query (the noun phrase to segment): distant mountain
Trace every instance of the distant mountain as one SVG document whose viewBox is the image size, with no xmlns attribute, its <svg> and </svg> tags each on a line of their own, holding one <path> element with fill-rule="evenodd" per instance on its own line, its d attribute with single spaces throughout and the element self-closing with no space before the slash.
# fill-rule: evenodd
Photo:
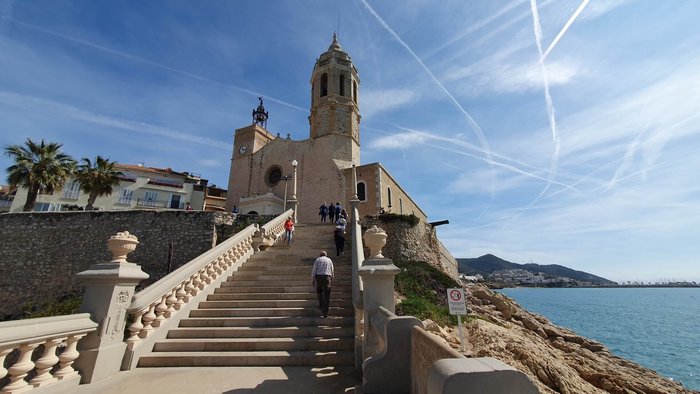
<svg viewBox="0 0 700 394">
<path fill-rule="evenodd" d="M 523 269 L 533 273 L 543 272 L 550 275 L 570 278 L 577 281 L 588 282 L 599 285 L 616 285 L 617 283 L 609 280 L 586 272 L 574 270 L 564 266 L 558 265 L 542 265 L 530 263 L 528 264 L 520 264 L 509 262 L 491 254 L 487 254 L 476 258 L 457 258 L 459 272 L 469 275 L 473 275 L 480 274 L 485 277 L 498 270 Z"/>
</svg>

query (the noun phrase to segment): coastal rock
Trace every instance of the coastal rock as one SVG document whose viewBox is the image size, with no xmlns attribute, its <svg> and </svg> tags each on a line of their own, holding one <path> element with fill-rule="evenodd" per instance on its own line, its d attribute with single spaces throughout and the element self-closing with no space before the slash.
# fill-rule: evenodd
<svg viewBox="0 0 700 394">
<path fill-rule="evenodd" d="M 527 312 L 512 300 L 480 285 L 469 288 L 473 295 L 473 299 L 487 302 L 492 305 L 483 306 L 470 302 L 471 313 L 465 324 L 466 355 L 476 357 L 494 357 L 526 373 L 543 393 L 585 394 L 590 393 L 646 393 L 655 394 L 698 393 L 684 388 L 679 384 L 635 363 L 613 355 L 602 344 L 579 335 L 572 331 L 552 324 L 545 317 Z M 458 331 L 431 330 L 454 348 L 459 349 Z"/>
</svg>

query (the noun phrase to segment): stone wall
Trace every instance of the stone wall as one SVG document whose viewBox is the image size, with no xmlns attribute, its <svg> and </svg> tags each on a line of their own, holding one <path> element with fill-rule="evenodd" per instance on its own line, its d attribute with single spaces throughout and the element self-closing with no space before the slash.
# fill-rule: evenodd
<svg viewBox="0 0 700 394">
<path fill-rule="evenodd" d="M 231 214 L 217 212 L 187 211 L 134 211 L 51 212 L 0 214 L 0 292 L 0 318 L 19 313 L 29 300 L 39 304 L 60 299 L 64 295 L 81 291 L 75 275 L 95 263 L 109 260 L 111 256 L 106 247 L 106 240 L 119 231 L 128 231 L 138 237 L 140 244 L 128 257 L 129 261 L 140 265 L 150 276 L 147 282 L 152 283 L 166 275 L 169 268 L 168 259 L 170 244 L 174 245 L 170 271 L 174 270 L 214 246 L 217 238 L 216 226 L 231 221 Z"/>
<path fill-rule="evenodd" d="M 387 234 L 387 242 L 383 250 L 383 255 L 394 260 L 407 260 L 424 261 L 448 274 L 458 281 L 457 261 L 449 252 L 438 239 L 434 228 L 421 220 L 415 227 L 404 221 L 383 222 L 379 216 L 366 216 L 361 219 L 362 232 L 375 225 L 385 230 Z"/>
</svg>

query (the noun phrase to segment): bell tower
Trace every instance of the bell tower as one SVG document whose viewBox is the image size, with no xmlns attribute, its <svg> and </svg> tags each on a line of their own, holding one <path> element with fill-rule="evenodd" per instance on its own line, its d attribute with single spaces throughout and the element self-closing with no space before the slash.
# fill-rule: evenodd
<svg viewBox="0 0 700 394">
<path fill-rule="evenodd" d="M 311 79 L 311 110 L 309 118 L 311 139 L 332 135 L 346 137 L 353 145 L 352 151 L 357 153 L 359 161 L 359 146 L 360 142 L 359 125 L 361 117 L 359 111 L 359 94 L 360 80 L 357 70 L 354 66 L 349 55 L 341 49 L 335 33 L 332 42 L 327 51 L 321 54 L 314 66 Z"/>
</svg>

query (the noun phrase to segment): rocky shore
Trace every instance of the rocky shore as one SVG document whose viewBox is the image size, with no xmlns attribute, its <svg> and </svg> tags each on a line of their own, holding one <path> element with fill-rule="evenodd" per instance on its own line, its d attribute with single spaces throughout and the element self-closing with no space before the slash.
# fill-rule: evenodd
<svg viewBox="0 0 700 394">
<path fill-rule="evenodd" d="M 465 352 L 468 357 L 494 357 L 524 372 L 535 382 L 542 393 L 580 394 L 585 393 L 618 393 L 622 394 L 639 393 L 649 394 L 674 393 L 700 393 L 685 388 L 678 383 L 663 377 L 656 372 L 619 357 L 612 355 L 604 345 L 581 336 L 567 329 L 556 326 L 542 316 L 528 312 L 511 299 L 481 285 L 468 287 L 469 293 L 467 299 L 471 312 L 465 323 Z M 457 329 L 441 327 L 430 321 L 425 321 L 427 329 L 441 337 L 455 349 L 459 349 L 459 338 Z"/>
</svg>

